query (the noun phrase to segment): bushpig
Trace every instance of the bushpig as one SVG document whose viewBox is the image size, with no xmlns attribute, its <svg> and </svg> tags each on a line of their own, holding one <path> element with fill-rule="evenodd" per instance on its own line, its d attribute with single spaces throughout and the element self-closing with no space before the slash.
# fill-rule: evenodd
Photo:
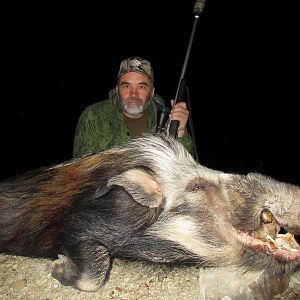
<svg viewBox="0 0 300 300">
<path fill-rule="evenodd" d="M 37 169 L 4 181 L 0 185 L 0 252 L 31 257 L 53 257 L 52 275 L 62 283 L 83 291 L 97 291 L 108 279 L 113 257 L 171 264 L 195 264 L 206 267 L 227 266 L 234 265 L 249 270 L 265 270 L 270 273 L 283 272 L 290 274 L 300 266 L 300 247 L 294 235 L 300 235 L 300 188 L 294 184 L 284 183 L 260 174 L 230 174 L 208 168 L 197 163 L 178 141 L 159 134 L 134 139 L 125 145 L 75 159 L 50 167 Z"/>
</svg>

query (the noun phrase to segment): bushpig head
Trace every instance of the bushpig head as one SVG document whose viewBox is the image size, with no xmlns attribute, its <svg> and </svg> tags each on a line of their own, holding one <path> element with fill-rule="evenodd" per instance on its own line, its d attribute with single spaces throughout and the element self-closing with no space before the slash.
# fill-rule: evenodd
<svg viewBox="0 0 300 300">
<path fill-rule="evenodd" d="M 163 201 L 163 212 L 155 225 L 148 230 L 162 239 L 171 240 L 181 245 L 195 255 L 202 261 L 203 265 L 210 266 L 236 264 L 244 266 L 248 269 L 259 269 L 263 268 L 272 270 L 276 273 L 283 269 L 292 269 L 300 263 L 300 247 L 294 235 L 300 235 L 300 187 L 290 184 L 284 183 L 260 174 L 250 173 L 248 175 L 230 174 L 210 169 L 196 163 L 178 142 L 162 137 L 150 137 L 133 141 L 129 147 L 145 149 L 141 153 L 145 162 L 154 172 L 156 181 L 162 194 Z"/>
</svg>

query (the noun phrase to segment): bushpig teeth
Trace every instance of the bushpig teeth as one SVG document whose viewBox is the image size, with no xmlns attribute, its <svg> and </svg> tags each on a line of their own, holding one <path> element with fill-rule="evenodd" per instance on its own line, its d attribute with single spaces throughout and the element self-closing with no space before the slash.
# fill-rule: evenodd
<svg viewBox="0 0 300 300">
<path fill-rule="evenodd" d="M 277 248 L 278 248 L 278 246 L 276 242 L 270 235 L 266 234 L 265 236 L 266 236 L 267 241 L 271 243 Z"/>
<path fill-rule="evenodd" d="M 260 228 L 259 228 L 255 230 L 251 233 L 251 236 L 264 242 L 270 242 L 270 237 L 274 241 L 276 238 L 281 229 L 280 225 L 269 211 L 263 211 L 261 214 L 261 223 L 262 221 Z"/>
<path fill-rule="evenodd" d="M 279 246 L 280 247 L 286 250 L 294 252 L 296 251 L 300 251 L 300 245 L 299 245 L 294 237 L 294 235 L 288 232 L 289 233 L 283 234 L 278 234 L 276 241 Z"/>
<path fill-rule="evenodd" d="M 275 238 L 277 239 L 273 239 L 270 235 L 266 234 L 266 238 L 272 247 L 274 247 L 278 249 L 284 250 L 292 252 L 300 251 L 300 250 L 293 247 L 297 247 L 297 245 L 294 245 L 294 238 L 292 234 L 288 233 L 284 235 L 280 234 Z"/>
<path fill-rule="evenodd" d="M 273 220 L 273 216 L 271 212 L 267 210 L 264 210 L 261 214 L 261 219 L 263 223 L 271 223 Z"/>
</svg>

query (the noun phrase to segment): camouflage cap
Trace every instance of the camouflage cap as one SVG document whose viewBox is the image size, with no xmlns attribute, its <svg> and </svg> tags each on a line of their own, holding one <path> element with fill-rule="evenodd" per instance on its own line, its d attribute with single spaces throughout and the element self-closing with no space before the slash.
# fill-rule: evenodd
<svg viewBox="0 0 300 300">
<path fill-rule="evenodd" d="M 118 78 L 119 78 L 123 75 L 128 72 L 137 72 L 143 74 L 151 80 L 154 81 L 153 72 L 153 70 L 149 61 L 139 57 L 135 56 L 134 57 L 130 57 L 126 59 L 121 62 L 119 71 L 117 79 Z"/>
</svg>

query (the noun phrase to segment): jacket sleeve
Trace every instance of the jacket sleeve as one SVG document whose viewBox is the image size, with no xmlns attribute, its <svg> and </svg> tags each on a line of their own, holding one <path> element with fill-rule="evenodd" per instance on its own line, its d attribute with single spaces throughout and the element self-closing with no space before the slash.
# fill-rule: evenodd
<svg viewBox="0 0 300 300">
<path fill-rule="evenodd" d="M 187 129 L 186 132 L 184 136 L 180 138 L 178 138 L 178 140 L 187 150 L 194 158 L 194 148 L 192 138 L 188 132 L 187 133 Z"/>
</svg>

